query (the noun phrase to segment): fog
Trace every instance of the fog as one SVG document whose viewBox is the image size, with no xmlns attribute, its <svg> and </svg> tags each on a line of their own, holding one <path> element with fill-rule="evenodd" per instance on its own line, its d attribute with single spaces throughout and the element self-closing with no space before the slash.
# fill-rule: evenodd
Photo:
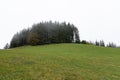
<svg viewBox="0 0 120 80">
<path fill-rule="evenodd" d="M 63 21 L 69 22 L 75 25 L 79 29 L 80 39 L 83 40 L 88 40 L 94 41 L 99 40 L 103 40 L 106 42 L 104 43 L 112 42 L 117 43 L 115 44 L 120 45 L 120 39 L 118 35 L 120 34 L 120 22 L 120 1 L 118 0 L 18 0 L 1 0 L 0 3 L 0 48 L 3 48 L 6 43 L 9 43 L 13 35 L 17 32 L 25 28 L 31 27 L 34 23 L 37 23 L 43 21 L 48 21 L 52 20 L 54 23 L 54 21 L 65 22 Z"/>
</svg>

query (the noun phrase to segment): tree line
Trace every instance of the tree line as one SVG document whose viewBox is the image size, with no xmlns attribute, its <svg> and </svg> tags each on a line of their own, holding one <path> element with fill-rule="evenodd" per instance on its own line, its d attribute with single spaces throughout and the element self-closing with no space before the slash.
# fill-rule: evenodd
<svg viewBox="0 0 120 80">
<path fill-rule="evenodd" d="M 35 24 L 30 28 L 21 30 L 21 31 L 16 33 L 13 37 L 10 43 L 10 48 L 11 48 L 27 45 L 41 45 L 45 44 L 58 43 L 80 43 L 79 35 L 79 31 L 78 31 L 77 27 L 76 27 L 72 24 L 64 22 L 63 23 L 48 21 L 50 22 L 41 22 L 37 24 Z"/>
<path fill-rule="evenodd" d="M 106 45 L 105 46 L 105 42 L 103 40 L 92 42 L 93 41 L 88 41 L 84 40 L 80 41 L 79 35 L 79 31 L 78 31 L 77 27 L 76 27 L 72 24 L 64 22 L 61 22 L 63 23 L 48 21 L 50 22 L 42 22 L 35 24 L 30 28 L 24 29 L 20 31 L 15 34 L 14 35 L 11 40 L 10 44 L 7 43 L 4 48 L 5 49 L 17 47 L 27 45 L 42 45 L 47 44 L 62 43 L 76 43 L 87 44 L 106 47 L 111 47 L 115 48 L 117 47 L 115 43 L 111 42 Z"/>
<path fill-rule="evenodd" d="M 81 43 L 84 44 L 96 45 L 97 46 L 108 47 L 117 48 L 117 45 L 115 43 L 111 42 L 109 42 L 109 43 L 105 45 L 105 42 L 102 40 L 98 41 L 96 40 L 95 42 L 91 41 L 82 40 Z"/>
</svg>

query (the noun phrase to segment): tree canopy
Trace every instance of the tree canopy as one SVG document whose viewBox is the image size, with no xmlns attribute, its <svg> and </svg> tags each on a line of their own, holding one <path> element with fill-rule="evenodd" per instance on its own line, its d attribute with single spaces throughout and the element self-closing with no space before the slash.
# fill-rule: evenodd
<svg viewBox="0 0 120 80">
<path fill-rule="evenodd" d="M 72 42 L 79 43 L 80 41 L 79 36 L 79 32 L 77 28 L 78 27 L 76 27 L 72 24 L 64 22 L 63 23 L 48 21 L 50 22 L 41 22 L 37 24 L 35 24 L 30 28 L 21 30 L 21 31 L 16 33 L 13 37 L 10 43 L 10 48 L 22 46 L 27 45 L 40 45 L 44 44 L 59 43 L 74 43 Z"/>
</svg>

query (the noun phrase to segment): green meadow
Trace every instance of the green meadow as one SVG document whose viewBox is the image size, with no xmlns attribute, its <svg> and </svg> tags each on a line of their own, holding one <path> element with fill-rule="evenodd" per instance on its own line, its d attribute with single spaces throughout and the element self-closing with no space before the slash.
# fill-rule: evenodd
<svg viewBox="0 0 120 80">
<path fill-rule="evenodd" d="M 110 48 L 100 47 L 92 45 L 74 44 L 50 44 L 52 45 L 33 46 L 26 46 L 15 48 L 10 49 L 6 50 L 0 50 L 0 80 L 120 80 L 120 48 Z"/>
</svg>

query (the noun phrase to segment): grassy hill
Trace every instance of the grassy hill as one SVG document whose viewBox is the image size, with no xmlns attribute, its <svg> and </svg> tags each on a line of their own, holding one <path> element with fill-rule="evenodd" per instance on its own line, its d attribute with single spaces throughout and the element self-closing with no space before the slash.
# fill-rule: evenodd
<svg viewBox="0 0 120 80">
<path fill-rule="evenodd" d="M 99 47 L 91 45 L 73 44 L 56 44 L 52 45 L 34 46 L 26 46 L 12 49 L 6 50 L 0 50 L 0 80 L 120 80 L 120 49 L 118 48 L 111 48 Z"/>
</svg>

